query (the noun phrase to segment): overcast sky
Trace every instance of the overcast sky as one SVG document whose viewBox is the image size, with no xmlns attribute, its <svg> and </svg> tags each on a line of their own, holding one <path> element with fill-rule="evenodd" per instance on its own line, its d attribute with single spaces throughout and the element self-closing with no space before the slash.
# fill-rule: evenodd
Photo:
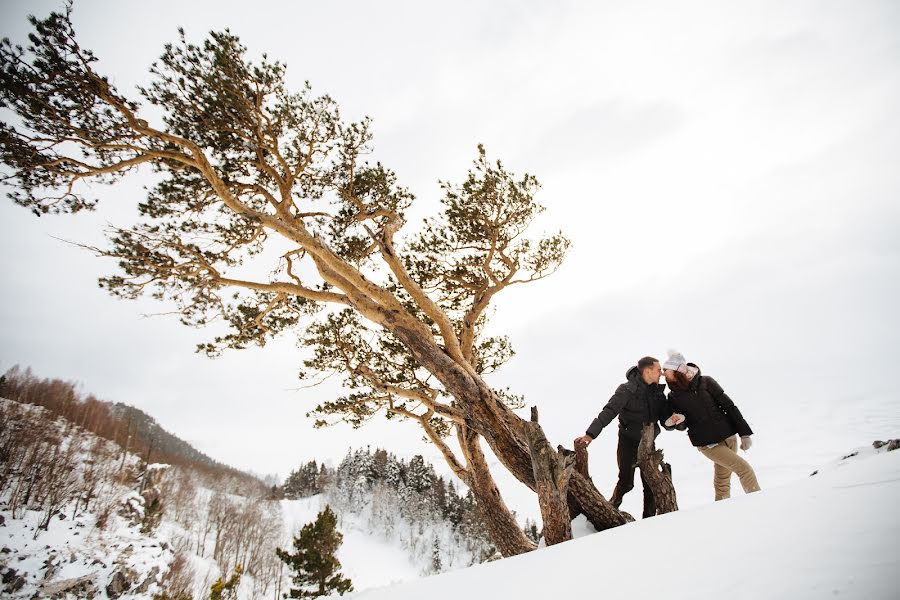
<svg viewBox="0 0 900 600">
<path fill-rule="evenodd" d="M 533 172 L 544 185 L 537 199 L 548 208 L 537 230 L 564 230 L 574 245 L 562 271 L 540 283 L 512 290 L 498 300 L 494 331 L 509 333 L 519 354 L 494 380 L 538 404 L 551 441 L 568 443 L 585 428 L 638 357 L 676 347 L 720 380 L 754 426 L 774 480 L 779 457 L 796 456 L 798 467 L 900 429 L 896 384 L 900 295 L 900 4 L 893 2 L 334 2 L 90 2 L 76 1 L 74 20 L 82 45 L 96 51 L 102 72 L 129 95 L 181 25 L 196 43 L 210 30 L 230 27 L 252 51 L 287 62 L 289 83 L 296 88 L 308 79 L 316 92 L 332 94 L 350 119 L 369 115 L 375 120 L 375 157 L 390 167 L 418 197 L 417 217 L 433 212 L 440 194 L 437 180 L 461 181 L 480 143 L 515 172 Z M 297 370 L 302 358 L 290 334 L 261 350 L 233 351 L 214 361 L 192 351 L 211 334 L 185 328 L 172 316 L 144 317 L 172 309 L 150 301 L 115 301 L 95 283 L 116 267 L 53 238 L 101 244 L 104 224 L 130 225 L 151 174 L 139 174 L 98 193 L 103 200 L 96 214 L 36 218 L 7 200 L 1 204 L 0 370 L 30 365 L 38 374 L 80 381 L 84 392 L 141 407 L 167 428 L 218 460 L 260 473 L 285 474 L 302 459 L 339 459 L 349 446 L 382 445 L 404 454 L 430 452 L 411 424 L 374 423 L 357 432 L 344 427 L 314 432 L 303 413 L 340 392 L 333 385 L 298 391 Z M 1 35 L 24 41 L 27 13 L 43 16 L 62 2 L 3 2 Z M 604 432 L 592 465 L 611 463 L 615 434 Z M 697 457 L 684 439 L 671 451 L 691 462 Z"/>
</svg>

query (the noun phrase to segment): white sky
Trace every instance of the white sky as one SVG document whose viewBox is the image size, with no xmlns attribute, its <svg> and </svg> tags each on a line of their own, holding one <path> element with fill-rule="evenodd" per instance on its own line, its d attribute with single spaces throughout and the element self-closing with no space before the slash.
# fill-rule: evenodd
<svg viewBox="0 0 900 600">
<path fill-rule="evenodd" d="M 127 93 L 146 78 L 147 68 L 182 26 L 196 43 L 211 29 L 230 27 L 252 51 L 283 60 L 294 88 L 308 78 L 317 92 L 332 94 L 349 119 L 369 115 L 375 120 L 375 158 L 388 165 L 419 198 L 418 217 L 435 210 L 439 180 L 461 180 L 480 143 L 515 172 L 530 171 L 544 184 L 537 199 L 549 209 L 538 229 L 563 230 L 575 245 L 562 271 L 544 282 L 512 291 L 499 300 L 494 329 L 509 333 L 519 353 L 496 379 L 538 405 L 552 442 L 568 442 L 582 432 L 636 358 L 675 346 L 718 378 L 773 449 L 792 453 L 797 428 L 817 430 L 819 450 L 900 428 L 900 407 L 893 387 L 900 293 L 900 170 L 900 5 L 893 2 L 451 2 L 295 2 L 78 2 L 74 19 L 81 43 L 101 57 L 100 69 Z M 132 224 L 149 173 L 97 192 L 104 200 L 95 214 L 36 218 L 7 200 L 1 204 L 0 264 L 4 285 L 0 315 L 0 371 L 17 363 L 32 366 L 39 375 L 78 380 L 86 392 L 143 408 L 167 428 L 218 460 L 256 472 L 285 474 L 302 459 L 340 458 L 349 446 L 382 445 L 404 454 L 429 452 L 411 424 L 375 423 L 361 430 L 313 431 L 303 413 L 338 392 L 332 385 L 296 392 L 300 354 L 289 335 L 261 350 L 234 351 L 214 361 L 192 352 L 211 333 L 184 328 L 174 317 L 141 317 L 172 309 L 150 301 L 116 302 L 95 285 L 114 265 L 62 244 L 50 236 L 101 244 L 104 223 Z M 42 16 L 61 2 L 3 2 L 0 33 L 22 42 L 28 12 Z M 612 463 L 612 430 L 603 439 Z"/>
</svg>

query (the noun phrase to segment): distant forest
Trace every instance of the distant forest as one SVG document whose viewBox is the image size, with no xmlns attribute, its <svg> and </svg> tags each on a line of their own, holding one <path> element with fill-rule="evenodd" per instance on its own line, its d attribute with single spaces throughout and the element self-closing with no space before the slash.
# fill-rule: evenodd
<svg viewBox="0 0 900 600">
<path fill-rule="evenodd" d="M 121 403 L 114 403 L 97 399 L 94 395 L 79 393 L 77 383 L 60 379 L 40 378 L 33 373 L 30 367 L 23 369 L 17 364 L 0 377 L 0 396 L 20 403 L 40 406 L 96 435 L 119 444 L 124 450 L 138 455 L 148 464 L 155 462 L 190 467 L 211 475 L 223 475 L 240 480 L 245 484 L 263 489 L 264 484 L 259 478 L 213 460 L 184 441 L 162 428 L 153 418 L 137 408 Z"/>
</svg>

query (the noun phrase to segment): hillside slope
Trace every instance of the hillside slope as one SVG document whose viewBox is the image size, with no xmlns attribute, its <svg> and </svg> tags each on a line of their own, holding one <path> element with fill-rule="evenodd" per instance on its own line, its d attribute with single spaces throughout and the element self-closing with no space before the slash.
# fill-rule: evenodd
<svg viewBox="0 0 900 600">
<path fill-rule="evenodd" d="M 598 597 L 639 599 L 754 598 L 819 598 L 830 597 L 884 599 L 900 597 L 900 556 L 896 551 L 896 540 L 900 538 L 900 513 L 895 509 L 900 495 L 900 452 L 868 449 L 860 449 L 856 455 L 823 468 L 817 474 L 795 484 L 634 523 L 605 532 L 588 535 L 538 552 L 390 587 L 362 592 L 353 597 L 368 600 L 455 600 L 465 596 L 507 598 L 581 598 Z M 651 562 L 637 557 L 650 550 L 655 557 Z"/>
<path fill-rule="evenodd" d="M 430 512 L 426 498 L 403 487 L 433 481 L 433 468 L 422 460 L 400 461 L 383 451 L 384 468 L 392 467 L 398 488 L 385 485 L 374 468 L 371 480 L 363 476 L 375 456 L 366 450 L 349 453 L 341 465 L 328 471 L 331 484 L 321 486 L 323 493 L 306 498 L 277 500 L 257 481 L 248 486 L 244 475 L 226 468 L 210 470 L 204 464 L 148 465 L 140 457 L 37 404 L 23 404 L 0 397 L 0 597 L 25 599 L 37 597 L 92 597 L 98 599 L 150 600 L 164 591 L 175 597 L 180 592 L 201 600 L 208 597 L 211 584 L 242 564 L 243 575 L 236 592 L 239 600 L 279 597 L 291 587 L 290 574 L 275 554 L 275 547 L 290 548 L 293 536 L 328 504 L 336 511 L 344 541 L 338 552 L 343 572 L 358 590 L 414 579 L 430 573 L 465 567 L 482 558 L 483 540 L 469 529 Z M 465 506 L 469 499 L 444 490 L 448 506 L 460 507 L 460 518 L 472 516 Z"/>
</svg>

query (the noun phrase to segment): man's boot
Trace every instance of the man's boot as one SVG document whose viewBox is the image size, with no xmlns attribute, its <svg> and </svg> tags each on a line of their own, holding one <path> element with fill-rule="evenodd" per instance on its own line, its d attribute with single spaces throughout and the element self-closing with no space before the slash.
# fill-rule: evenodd
<svg viewBox="0 0 900 600">
<path fill-rule="evenodd" d="M 623 499 L 623 495 L 619 492 L 619 486 L 617 485 L 610 499 L 610 503 L 617 509 L 619 508 L 621 504 Z"/>
</svg>

